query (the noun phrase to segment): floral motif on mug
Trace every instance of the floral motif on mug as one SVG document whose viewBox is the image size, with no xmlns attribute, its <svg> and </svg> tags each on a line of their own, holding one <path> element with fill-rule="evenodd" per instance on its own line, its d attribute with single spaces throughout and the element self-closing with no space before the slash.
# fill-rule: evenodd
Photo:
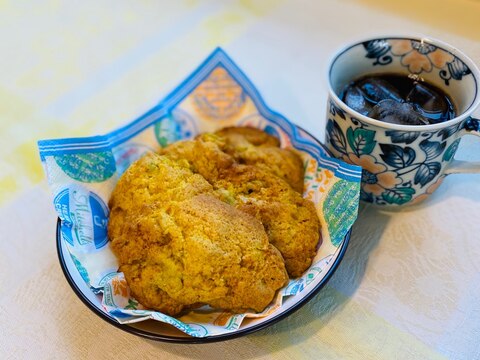
<svg viewBox="0 0 480 360">
<path fill-rule="evenodd" d="M 398 169 L 389 170 L 387 166 L 378 162 L 376 158 L 371 154 L 377 144 L 375 140 L 376 131 L 359 127 L 354 129 L 350 126 L 346 132 L 346 138 L 337 122 L 330 119 L 327 124 L 327 136 L 334 149 L 340 153 L 344 161 L 361 166 L 363 170 L 362 175 L 362 180 L 361 199 L 370 202 L 386 202 L 392 204 L 402 204 L 411 200 L 412 196 L 415 192 L 410 183 L 409 186 L 401 186 L 403 180 L 397 170 Z M 393 161 L 394 155 L 388 155 Z"/>
<path fill-rule="evenodd" d="M 375 130 L 367 129 L 368 125 L 360 123 L 360 128 L 348 127 L 344 133 L 339 124 L 330 118 L 327 123 L 327 140 L 332 147 L 338 157 L 349 163 L 363 167 L 362 180 L 361 200 L 382 204 L 393 204 L 400 205 L 411 201 L 417 193 L 423 193 L 423 188 L 435 182 L 441 170 L 443 162 L 450 161 L 455 153 L 458 146 L 459 140 L 452 140 L 448 147 L 445 138 L 451 136 L 450 131 L 446 134 L 445 129 L 438 131 L 423 133 L 392 130 L 386 131 L 385 135 L 390 138 L 390 142 L 379 142 L 375 139 L 377 134 Z"/>
<path fill-rule="evenodd" d="M 388 65 L 393 61 L 393 57 L 400 57 L 400 63 L 407 68 L 412 74 L 420 74 L 423 72 L 432 72 L 435 67 L 440 70 L 438 74 L 447 86 L 451 79 L 457 80 L 461 80 L 463 76 L 471 74 L 471 71 L 465 63 L 453 54 L 425 41 L 420 41 L 412 39 L 378 39 L 364 42 L 363 45 L 367 52 L 365 57 L 375 59 L 372 65 Z"/>
<path fill-rule="evenodd" d="M 408 67 L 411 72 L 415 74 L 418 74 L 424 71 L 428 72 L 432 71 L 433 67 L 440 68 L 440 69 L 446 66 L 446 64 L 454 60 L 454 56 L 449 53 L 442 50 L 433 45 L 412 40 L 390 40 L 392 55 L 401 56 L 401 62 L 404 66 Z"/>
<path fill-rule="evenodd" d="M 395 186 L 400 184 L 402 180 L 395 172 L 389 171 L 385 165 L 376 162 L 375 157 L 368 155 L 364 155 L 358 156 L 352 153 L 350 153 L 343 158 L 346 162 L 357 165 L 362 167 L 362 181 L 363 190 L 374 195 L 379 196 L 386 190 L 395 188 Z"/>
</svg>

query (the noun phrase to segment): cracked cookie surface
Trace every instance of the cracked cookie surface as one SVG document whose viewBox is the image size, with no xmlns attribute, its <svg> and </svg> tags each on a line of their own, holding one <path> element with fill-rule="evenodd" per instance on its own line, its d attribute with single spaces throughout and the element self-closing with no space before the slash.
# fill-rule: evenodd
<svg viewBox="0 0 480 360">
<path fill-rule="evenodd" d="M 269 241 L 263 226 L 256 218 L 220 200 L 212 185 L 202 175 L 193 172 L 182 161 L 151 153 L 136 162 L 123 174 L 116 187 L 109 202 L 110 210 L 109 234 L 112 249 L 120 261 L 120 271 L 124 272 L 132 294 L 145 307 L 152 308 L 170 315 L 178 315 L 181 311 L 204 305 L 235 311 L 255 310 L 262 311 L 273 299 L 277 290 L 286 284 L 288 277 L 282 255 Z"/>
</svg>

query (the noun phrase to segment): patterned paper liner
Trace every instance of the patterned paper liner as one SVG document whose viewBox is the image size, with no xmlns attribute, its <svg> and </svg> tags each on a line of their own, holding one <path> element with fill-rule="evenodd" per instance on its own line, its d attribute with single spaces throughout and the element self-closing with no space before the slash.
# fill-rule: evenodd
<svg viewBox="0 0 480 360">
<path fill-rule="evenodd" d="M 157 106 L 129 124 L 104 136 L 39 141 L 40 156 L 50 185 L 54 193 L 54 204 L 62 223 L 61 228 L 62 237 L 81 276 L 95 293 L 103 294 L 102 303 L 106 312 L 113 316 L 121 323 L 129 323 L 152 319 L 170 324 L 192 336 L 201 337 L 233 332 L 240 328 L 243 319 L 265 317 L 280 311 L 285 296 L 296 296 L 314 286 L 325 276 L 325 271 L 357 217 L 361 169 L 330 157 L 325 149 L 279 114 L 272 111 L 265 105 L 257 90 L 243 73 L 221 49 L 216 49 L 195 72 Z M 108 199 L 120 176 L 129 165 L 148 151 L 155 151 L 175 141 L 191 138 L 200 133 L 214 131 L 225 126 L 250 126 L 259 128 L 279 138 L 282 147 L 293 147 L 300 151 L 305 167 L 305 179 L 304 196 L 315 203 L 322 227 L 322 243 L 311 266 L 301 278 L 291 280 L 287 286 L 280 290 L 275 300 L 260 314 L 254 313 L 234 314 L 204 307 L 193 311 L 179 318 L 174 318 L 158 312 L 145 309 L 132 298 L 122 273 L 117 272 L 118 267 L 117 260 L 110 249 L 107 235 L 108 213 Z"/>
</svg>

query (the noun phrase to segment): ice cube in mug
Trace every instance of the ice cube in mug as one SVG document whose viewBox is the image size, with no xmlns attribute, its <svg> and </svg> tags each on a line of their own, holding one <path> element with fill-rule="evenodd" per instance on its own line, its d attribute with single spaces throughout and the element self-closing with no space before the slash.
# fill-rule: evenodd
<svg viewBox="0 0 480 360">
<path fill-rule="evenodd" d="M 363 93 L 367 101 L 369 101 L 373 105 L 383 100 L 389 99 L 394 100 L 400 102 L 404 101 L 396 87 L 394 86 L 388 81 L 378 77 L 371 77 L 367 78 L 360 82 L 359 86 Z"/>
<path fill-rule="evenodd" d="M 345 91 L 343 97 L 345 102 L 347 106 L 360 113 L 363 115 L 367 115 L 372 109 L 372 105 L 367 102 L 364 94 L 358 86 L 354 85 L 349 85 Z"/>
<path fill-rule="evenodd" d="M 431 123 L 438 123 L 447 120 L 452 117 L 449 113 L 451 110 L 451 105 L 445 95 L 441 94 L 431 87 L 427 87 L 422 83 L 417 82 L 407 96 L 406 101 L 413 104 L 413 105 L 418 112 L 429 119 Z"/>
<path fill-rule="evenodd" d="M 381 100 L 381 101 L 373 107 L 372 111 L 367 115 L 370 117 L 382 121 L 395 124 L 406 125 L 426 125 L 430 123 L 424 116 L 417 112 L 412 104 L 399 102 L 391 99 Z"/>
</svg>

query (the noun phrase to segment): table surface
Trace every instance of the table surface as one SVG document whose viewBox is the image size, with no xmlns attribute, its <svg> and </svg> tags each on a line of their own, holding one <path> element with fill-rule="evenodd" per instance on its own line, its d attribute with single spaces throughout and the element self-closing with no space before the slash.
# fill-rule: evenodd
<svg viewBox="0 0 480 360">
<path fill-rule="evenodd" d="M 268 105 L 320 138 L 324 138 L 327 63 L 334 52 L 348 42 L 381 34 L 422 34 L 456 45 L 480 65 L 480 0 L 423 0 L 392 2 L 373 0 L 300 1 L 250 0 L 207 1 L 135 2 L 120 1 L 86 2 L 0 2 L 0 41 L 3 50 L 0 59 L 0 142 L 2 149 L 0 168 L 0 358 L 170 358 L 282 358 L 359 358 L 480 359 L 480 177 L 476 175 L 450 175 L 429 200 L 419 207 L 390 212 L 362 204 L 348 250 L 332 279 L 310 302 L 288 318 L 262 331 L 226 342 L 201 345 L 179 345 L 150 341 L 118 330 L 93 314 L 71 291 L 58 264 L 55 246 L 56 216 L 35 143 L 42 138 L 81 136 L 106 133 L 149 109 L 190 73 L 216 46 L 222 46 L 254 82 Z M 480 140 L 472 136 L 463 139 L 456 157 L 465 160 L 480 160 Z"/>
</svg>

